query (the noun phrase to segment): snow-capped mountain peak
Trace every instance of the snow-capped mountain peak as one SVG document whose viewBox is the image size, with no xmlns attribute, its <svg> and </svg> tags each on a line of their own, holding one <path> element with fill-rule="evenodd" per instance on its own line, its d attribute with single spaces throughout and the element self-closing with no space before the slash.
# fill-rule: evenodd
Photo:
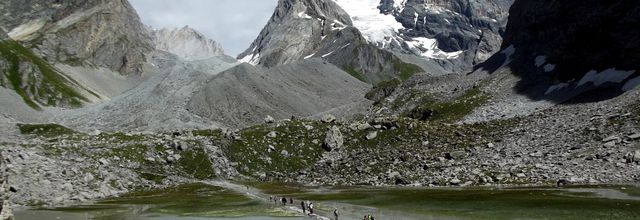
<svg viewBox="0 0 640 220">
<path fill-rule="evenodd" d="M 381 6 L 384 1 L 376 0 L 333 0 L 350 15 L 354 25 L 363 35 L 368 42 L 385 49 L 396 49 L 403 48 L 409 52 L 428 58 L 435 59 L 455 59 L 463 51 L 444 52 L 438 46 L 437 40 L 433 38 L 423 37 L 404 37 L 401 33 L 405 28 L 392 13 L 388 13 L 388 11 L 394 11 L 399 12 L 403 11 L 407 2 L 406 0 L 392 0 L 393 4 L 392 10 L 383 11 Z M 416 24 L 419 19 L 419 15 L 415 11 L 414 20 Z M 420 20 L 426 22 L 426 17 Z"/>
</svg>

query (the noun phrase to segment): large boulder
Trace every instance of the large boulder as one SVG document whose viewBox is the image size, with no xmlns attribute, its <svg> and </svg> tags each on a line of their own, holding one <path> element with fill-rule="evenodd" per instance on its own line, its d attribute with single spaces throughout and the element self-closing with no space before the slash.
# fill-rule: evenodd
<svg viewBox="0 0 640 220">
<path fill-rule="evenodd" d="M 339 149 L 343 146 L 344 142 L 343 136 L 340 130 L 337 126 L 333 126 L 327 131 L 323 147 L 326 151 L 330 151 Z"/>
</svg>

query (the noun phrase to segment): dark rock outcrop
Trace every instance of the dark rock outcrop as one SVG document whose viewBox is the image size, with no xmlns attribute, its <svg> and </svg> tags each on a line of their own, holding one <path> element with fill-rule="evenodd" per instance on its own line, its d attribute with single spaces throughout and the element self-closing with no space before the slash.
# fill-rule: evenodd
<svg viewBox="0 0 640 220">
<path fill-rule="evenodd" d="M 502 49 L 507 52 L 494 56 L 491 61 L 481 68 L 494 70 L 509 57 L 511 71 L 522 78 L 516 89 L 535 98 L 548 99 L 563 102 L 590 91 L 587 99 L 581 99 L 575 101 L 593 101 L 608 98 L 629 90 L 640 84 L 640 80 L 637 76 L 640 69 L 640 28 L 640 2 L 631 0 L 603 1 L 592 0 L 580 1 L 567 1 L 517 0 L 511 9 Z M 491 63 L 496 65 L 489 67 Z"/>
</svg>

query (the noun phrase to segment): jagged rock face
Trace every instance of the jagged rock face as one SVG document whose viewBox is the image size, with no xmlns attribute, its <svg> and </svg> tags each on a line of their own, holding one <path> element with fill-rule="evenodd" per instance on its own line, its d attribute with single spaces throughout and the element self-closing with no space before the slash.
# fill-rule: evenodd
<svg viewBox="0 0 640 220">
<path fill-rule="evenodd" d="M 381 0 L 379 7 L 381 13 L 393 16 L 401 24 L 401 28 L 391 36 L 375 43 L 379 46 L 386 48 L 422 56 L 430 59 L 449 60 L 458 66 L 451 69 L 456 71 L 469 69 L 473 65 L 483 62 L 492 55 L 499 51 L 502 39 L 501 34 L 504 30 L 508 15 L 508 10 L 514 0 L 482 0 L 478 1 L 462 0 Z"/>
<path fill-rule="evenodd" d="M 352 25 L 348 15 L 335 4 L 331 1 L 303 0 L 280 0 L 271 18 L 258 37 L 252 44 L 249 49 L 238 56 L 238 59 L 254 64 L 258 64 L 269 67 L 278 65 L 291 63 L 301 59 L 309 52 L 315 51 L 324 46 L 326 37 L 348 26 Z"/>
<path fill-rule="evenodd" d="M 108 68 L 123 74 L 140 74 L 145 60 L 145 55 L 153 49 L 152 41 L 132 6 L 125 0 L 8 0 L 0 3 L 0 25 L 3 32 L 7 33 L 9 37 L 15 40 L 32 45 L 35 51 L 52 62 L 62 62 L 74 65 L 91 65 Z"/>
<path fill-rule="evenodd" d="M 213 57 L 224 56 L 224 50 L 220 44 L 212 40 L 207 38 L 202 34 L 195 30 L 187 26 L 183 27 L 184 28 L 170 30 L 168 29 L 152 30 L 151 33 L 157 50 L 165 51 L 177 55 L 185 60 L 199 60 L 208 59 Z"/>
<path fill-rule="evenodd" d="M 367 43 L 358 29 L 354 27 L 349 15 L 333 1 L 327 0 L 280 0 L 278 5 L 271 19 L 248 50 L 239 55 L 238 59 L 243 62 L 270 67 L 276 66 L 314 57 L 322 58 L 336 65 L 362 81 L 375 83 L 402 75 L 410 75 L 423 70 L 410 64 L 406 64 L 389 52 L 377 48 Z"/>
<path fill-rule="evenodd" d="M 590 0 L 582 1 L 566 1 L 518 0 L 512 7 L 503 45 L 504 50 L 513 53 L 511 65 L 512 71 L 525 79 L 521 84 L 522 89 L 546 83 L 553 85 L 548 89 L 541 92 L 545 95 L 579 93 L 596 88 L 600 90 L 605 87 L 612 88 L 620 88 L 624 91 L 629 90 L 640 84 L 640 78 L 637 78 L 640 67 L 640 36 L 640 2 L 631 0 L 605 1 Z"/>
</svg>

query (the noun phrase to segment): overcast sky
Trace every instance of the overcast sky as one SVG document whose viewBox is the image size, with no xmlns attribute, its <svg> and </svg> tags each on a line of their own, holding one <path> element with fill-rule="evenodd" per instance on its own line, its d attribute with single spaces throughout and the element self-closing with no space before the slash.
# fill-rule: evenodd
<svg viewBox="0 0 640 220">
<path fill-rule="evenodd" d="M 144 23 L 155 28 L 173 28 L 182 27 L 188 25 L 223 45 L 225 51 L 228 55 L 235 56 L 249 47 L 251 43 L 257 36 L 260 31 L 267 22 L 274 10 L 278 0 L 130 0 L 131 4 L 135 7 Z"/>
</svg>

